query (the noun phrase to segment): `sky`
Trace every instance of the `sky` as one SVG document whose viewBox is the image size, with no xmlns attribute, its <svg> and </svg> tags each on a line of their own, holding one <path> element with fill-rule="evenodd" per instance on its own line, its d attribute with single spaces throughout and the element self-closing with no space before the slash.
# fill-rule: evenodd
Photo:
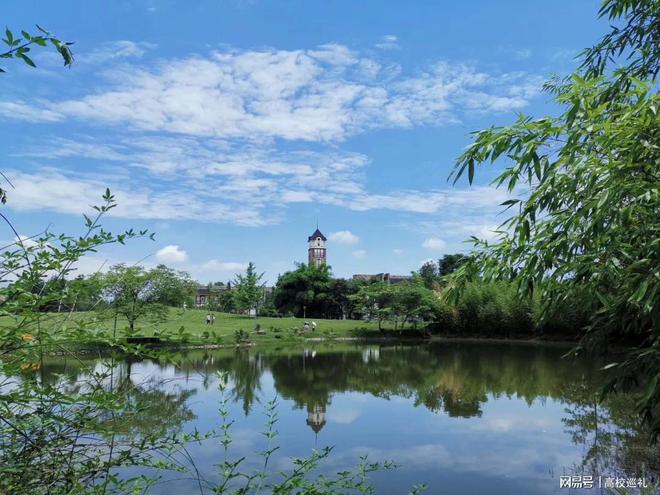
<svg viewBox="0 0 660 495">
<path fill-rule="evenodd" d="M 189 272 L 202 283 L 230 280 L 252 260 L 269 283 L 307 258 L 307 238 L 317 227 L 328 237 L 328 262 L 336 276 L 349 277 L 356 273 L 408 274 L 427 260 L 469 250 L 468 237 L 493 238 L 493 230 L 506 219 L 499 205 L 508 194 L 489 185 L 502 165 L 481 167 L 472 186 L 462 179 L 456 185 L 447 179 L 474 130 L 512 123 L 520 113 L 537 117 L 561 112 L 540 89 L 549 76 L 568 74 L 577 66 L 573 58 L 607 31 L 607 23 L 597 20 L 598 1 L 414 1 L 352 0 L 320 1 L 225 0 L 43 1 L 26 0 L 1 7 L 4 23 L 16 32 L 39 24 L 74 44 L 75 64 L 68 70 L 52 49 L 33 52 L 36 70 L 13 60 L 1 60 L 7 73 L 0 75 L 0 169 L 12 183 L 5 210 L 20 235 L 30 236 L 46 229 L 75 235 L 83 230 L 82 217 L 109 187 L 119 202 L 103 226 L 116 232 L 135 227 L 155 232 L 155 241 L 141 240 L 106 248 L 78 263 L 79 273 L 89 273 L 119 262 L 166 265 Z M 0 239 L 13 240 L 11 230 L 4 226 Z"/>
</svg>

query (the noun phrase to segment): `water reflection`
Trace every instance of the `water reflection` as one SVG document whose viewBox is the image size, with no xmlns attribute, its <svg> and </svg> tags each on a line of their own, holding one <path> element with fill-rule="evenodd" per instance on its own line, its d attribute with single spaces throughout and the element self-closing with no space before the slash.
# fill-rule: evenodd
<svg viewBox="0 0 660 495">
<path fill-rule="evenodd" d="M 562 361 L 563 347 L 456 343 L 445 344 L 369 346 L 348 344 L 290 349 L 242 349 L 182 352 L 174 366 L 150 362 L 124 363 L 117 386 L 143 405 L 140 416 L 126 422 L 126 431 L 134 435 L 153 434 L 154 425 L 178 430 L 183 424 L 203 431 L 217 425 L 217 370 L 227 371 L 236 412 L 245 419 L 237 422 L 238 445 L 247 456 L 257 450 L 264 402 L 277 394 L 281 399 L 280 417 L 283 446 L 280 463 L 292 456 L 305 455 L 315 444 L 336 445 L 334 463 L 328 469 L 352 462 L 362 453 L 394 459 L 404 464 L 404 469 L 377 478 L 379 493 L 403 493 L 412 483 L 430 482 L 432 493 L 559 493 L 558 476 L 563 473 L 642 475 L 660 472 L 659 450 L 648 448 L 629 397 L 615 397 L 599 404 L 598 391 L 605 378 L 596 363 Z M 75 364 L 53 360 L 46 371 L 53 376 L 65 376 L 73 385 L 79 377 Z M 205 444 L 192 453 L 200 457 L 199 467 L 210 470 L 219 457 L 218 445 Z M 145 387 L 146 379 L 161 380 L 159 386 Z M 308 443 L 304 432 L 313 435 L 313 443 Z"/>
</svg>

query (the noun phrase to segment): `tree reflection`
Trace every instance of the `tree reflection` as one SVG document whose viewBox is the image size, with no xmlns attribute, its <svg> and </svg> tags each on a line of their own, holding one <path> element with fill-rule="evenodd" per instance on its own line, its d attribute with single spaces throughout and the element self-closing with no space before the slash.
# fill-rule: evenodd
<svg viewBox="0 0 660 495">
<path fill-rule="evenodd" d="M 305 423 L 317 434 L 326 424 L 326 413 L 332 409 L 332 399 L 335 394 L 357 392 L 383 398 L 402 397 L 410 399 L 414 405 L 453 418 L 481 417 L 487 401 L 503 397 L 521 399 L 530 405 L 539 400 L 554 400 L 565 405 L 564 425 L 573 442 L 584 447 L 582 463 L 577 468 L 589 474 L 620 473 L 640 474 L 640 468 L 654 474 L 660 471 L 660 456 L 645 444 L 646 436 L 634 412 L 630 397 L 614 396 L 602 403 L 597 400 L 604 378 L 597 363 L 561 359 L 566 350 L 560 347 L 482 344 L 465 344 L 387 345 L 371 346 L 345 344 L 333 347 L 272 349 L 265 351 L 250 349 L 232 349 L 213 351 L 191 351 L 181 355 L 176 367 L 178 373 L 187 378 L 193 375 L 201 376 L 204 389 L 214 386 L 217 370 L 226 371 L 232 383 L 233 400 L 241 404 L 245 415 L 249 414 L 261 395 L 261 384 L 265 371 L 271 372 L 278 394 L 307 412 Z M 154 433 L 155 425 L 165 425 L 172 429 L 194 418 L 186 405 L 194 392 L 173 387 L 166 389 L 156 383 L 135 385 L 131 380 L 131 363 L 127 361 L 118 375 L 118 390 L 139 405 L 140 415 L 123 419 L 126 433 Z M 75 366 L 61 367 L 51 364 L 47 371 L 76 383 Z"/>
</svg>

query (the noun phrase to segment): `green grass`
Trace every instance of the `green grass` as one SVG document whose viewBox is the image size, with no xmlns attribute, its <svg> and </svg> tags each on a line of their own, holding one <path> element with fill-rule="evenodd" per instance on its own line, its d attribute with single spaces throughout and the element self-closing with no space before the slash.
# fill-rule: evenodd
<svg viewBox="0 0 660 495">
<path fill-rule="evenodd" d="M 159 330 L 169 334 L 176 335 L 181 327 L 193 336 L 193 339 L 202 338 L 206 331 L 210 334 L 214 333 L 225 342 L 231 341 L 234 337 L 236 332 L 242 330 L 249 335 L 249 339 L 256 342 L 261 341 L 284 340 L 312 338 L 332 338 L 366 336 L 371 334 L 375 337 L 378 333 L 377 323 L 357 320 L 330 320 L 310 318 L 306 320 L 299 318 L 252 317 L 222 313 L 214 313 L 215 321 L 213 325 L 206 325 L 206 311 L 194 309 L 189 309 L 184 311 L 171 309 L 167 320 L 163 323 L 138 322 L 139 334 L 150 335 Z M 304 321 L 317 323 L 316 331 L 309 330 L 303 331 Z M 256 328 L 258 324 L 262 333 L 257 333 Z M 125 321 L 119 324 L 126 325 Z"/>
<path fill-rule="evenodd" d="M 242 331 L 242 343 L 269 343 L 301 341 L 311 338 L 334 339 L 352 337 L 380 337 L 377 323 L 357 320 L 331 320 L 308 318 L 309 324 L 314 320 L 317 324 L 316 331 L 303 329 L 305 319 L 295 318 L 252 317 L 222 313 L 214 313 L 215 321 L 213 325 L 206 325 L 207 311 L 196 309 L 181 310 L 170 308 L 166 320 L 158 322 L 151 321 L 147 318 L 139 319 L 135 325 L 135 332 L 130 336 L 145 337 L 159 336 L 164 340 L 185 341 L 192 344 L 236 344 L 236 332 Z M 113 319 L 106 314 L 89 312 L 76 313 L 42 313 L 40 325 L 44 328 L 49 327 L 53 330 L 64 326 L 71 328 L 83 323 L 84 328 L 110 331 L 113 326 Z M 117 337 L 128 336 L 128 321 L 121 316 L 117 322 Z M 17 323 L 11 317 L 0 317 L 0 327 L 11 327 Z M 35 332 L 34 328 L 26 327 L 25 333 Z M 259 324 L 260 331 L 256 332 Z"/>
</svg>

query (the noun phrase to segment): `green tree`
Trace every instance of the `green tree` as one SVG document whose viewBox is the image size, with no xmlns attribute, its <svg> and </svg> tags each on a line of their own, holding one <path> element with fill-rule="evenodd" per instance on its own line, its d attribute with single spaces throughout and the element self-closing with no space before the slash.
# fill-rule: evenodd
<svg viewBox="0 0 660 495">
<path fill-rule="evenodd" d="M 369 319 L 376 319 L 381 330 L 383 321 L 392 321 L 395 330 L 404 328 L 406 324 L 411 324 L 415 329 L 420 321 L 431 322 L 439 305 L 439 301 L 434 292 L 418 283 L 411 283 L 391 284 L 379 282 L 363 285 L 351 299 L 355 306 L 356 311 Z"/>
<path fill-rule="evenodd" d="M 419 275 L 421 278 L 425 287 L 429 289 L 433 289 L 434 288 L 438 278 L 438 268 L 434 261 L 427 261 L 420 267 L 419 271 Z"/>
<path fill-rule="evenodd" d="M 161 264 L 149 273 L 153 280 L 154 301 L 167 306 L 180 307 L 185 303 L 189 306 L 192 305 L 197 284 L 190 276 L 187 272 L 174 270 L 166 266 Z"/>
<path fill-rule="evenodd" d="M 459 254 L 445 254 L 442 258 L 438 260 L 438 275 L 442 277 L 446 276 L 452 273 L 462 265 L 470 258 L 466 255 L 458 253 Z"/>
<path fill-rule="evenodd" d="M 97 273 L 89 276 L 78 276 L 67 283 L 65 298 L 67 309 L 71 311 L 88 311 L 94 309 L 100 303 L 102 296 L 102 275 Z"/>
<path fill-rule="evenodd" d="M 512 126 L 492 128 L 475 133 L 473 142 L 459 159 L 454 174 L 455 181 L 465 172 L 472 183 L 477 165 L 508 159 L 508 165 L 494 182 L 514 193 L 521 184 L 530 194 L 502 203 L 514 212 L 500 229 L 500 238 L 493 244 L 475 239 L 475 261 L 459 269 L 453 292 L 460 291 L 461 280 L 479 272 L 487 279 L 514 279 L 523 297 L 537 291 L 547 314 L 571 299 L 584 300 L 591 316 L 579 350 L 606 351 L 613 340 L 635 346 L 627 358 L 611 364 L 619 373 L 607 390 L 624 390 L 641 385 L 645 389 L 638 403 L 641 414 L 652 427 L 655 439 L 660 433 L 660 235 L 660 129 L 658 111 L 660 100 L 655 79 L 659 66 L 660 1 L 654 0 L 605 0 L 600 14 L 622 23 L 582 55 L 582 67 L 568 79 L 546 83 L 546 89 L 566 111 L 556 117 L 531 118 L 522 115 Z"/>
<path fill-rule="evenodd" d="M 328 296 L 327 300 L 326 317 L 337 319 L 343 319 L 352 318 L 353 308 L 351 296 L 357 292 L 357 287 L 352 281 L 343 279 L 330 279 L 328 283 L 327 292 Z"/>
<path fill-rule="evenodd" d="M 394 296 L 391 285 L 381 282 L 364 284 L 352 298 L 352 301 L 355 306 L 357 312 L 369 320 L 376 320 L 378 323 L 378 328 L 382 330 L 382 322 L 388 320 L 392 313 L 392 308 L 394 301 Z"/>
<path fill-rule="evenodd" d="M 238 274 L 234 282 L 234 291 L 233 296 L 237 309 L 247 311 L 254 309 L 256 314 L 259 303 L 263 297 L 263 285 L 261 281 L 263 277 L 264 273 L 258 274 L 256 268 L 253 262 L 249 262 L 245 275 Z"/>
<path fill-rule="evenodd" d="M 434 318 L 439 305 L 439 300 L 435 293 L 431 290 L 422 285 L 403 283 L 395 286 L 395 295 L 398 302 L 398 306 L 402 320 L 401 329 L 408 323 L 412 324 L 415 329 L 420 322 L 431 322 Z"/>
<path fill-rule="evenodd" d="M 296 270 L 285 273 L 278 278 L 274 293 L 274 304 L 278 311 L 284 315 L 291 314 L 297 317 L 322 317 L 327 316 L 328 309 L 332 304 L 329 292 L 331 278 L 330 269 L 327 265 L 315 266 L 309 266 L 305 264 L 298 264 Z"/>
<path fill-rule="evenodd" d="M 152 321 L 163 321 L 167 311 L 165 306 L 158 302 L 158 293 L 156 289 L 157 285 L 159 272 L 155 270 L 149 271 L 140 266 L 127 266 L 123 264 L 113 266 L 103 277 L 103 297 L 108 301 L 108 305 L 115 318 L 121 315 L 127 320 L 131 334 L 135 329 L 135 323 L 142 318 L 146 318 Z"/>
<path fill-rule="evenodd" d="M 221 311 L 230 313 L 236 311 L 237 307 L 235 297 L 234 298 L 235 292 L 233 289 L 228 288 L 223 291 L 219 293 L 217 300 L 217 308 Z"/>
</svg>

